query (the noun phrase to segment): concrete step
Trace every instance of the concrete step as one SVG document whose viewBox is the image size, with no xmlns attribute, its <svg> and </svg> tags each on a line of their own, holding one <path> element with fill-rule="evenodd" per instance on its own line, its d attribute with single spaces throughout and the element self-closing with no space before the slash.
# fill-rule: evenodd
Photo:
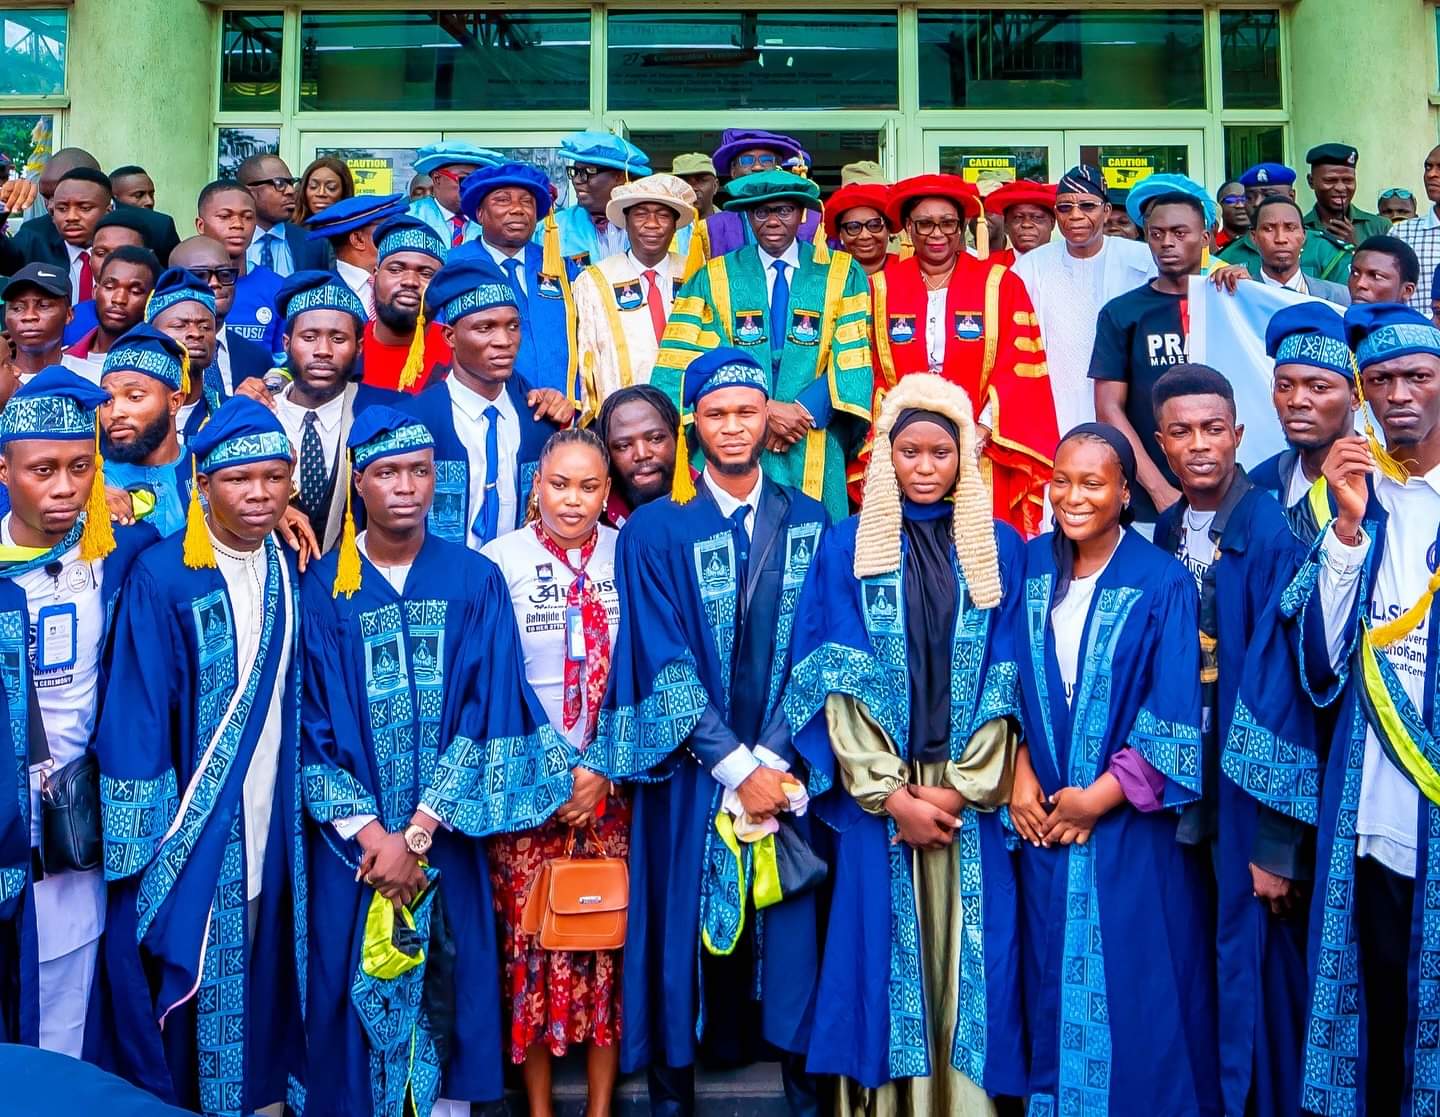
<svg viewBox="0 0 1440 1117">
<path fill-rule="evenodd" d="M 779 1064 L 759 1063 L 733 1070 L 698 1070 L 696 1077 L 696 1117 L 788 1117 Z M 585 1117 L 586 1088 L 583 1055 L 572 1054 L 559 1061 L 555 1069 L 554 1103 L 556 1117 Z M 612 1112 L 615 1117 L 647 1117 L 650 1113 L 645 1074 L 623 1077 L 616 1089 Z M 507 1092 L 505 1109 L 498 1111 L 508 1117 L 526 1117 L 528 1110 L 523 1088 Z"/>
</svg>

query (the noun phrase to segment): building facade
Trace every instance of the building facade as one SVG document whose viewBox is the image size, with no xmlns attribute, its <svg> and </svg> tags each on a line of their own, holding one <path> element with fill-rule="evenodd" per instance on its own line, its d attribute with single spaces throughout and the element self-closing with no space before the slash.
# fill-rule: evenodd
<svg viewBox="0 0 1440 1117">
<path fill-rule="evenodd" d="M 1380 189 L 1397 185 L 1421 192 L 1421 163 L 1436 139 L 1440 90 L 1435 3 L 1418 0 L 1296 0 L 1292 3 L 1014 0 L 1003 4 L 792 0 L 788 3 L 540 2 L 472 5 L 394 0 L 74 0 L 70 4 L 12 1 L 0 9 L 6 63 L 0 89 L 0 148 L 20 163 L 64 144 L 87 147 L 107 169 L 125 161 L 144 164 L 159 184 L 159 205 L 188 222 L 199 186 L 256 149 L 276 148 L 297 174 L 316 154 L 341 153 L 369 193 L 406 189 L 414 148 L 442 138 L 461 138 L 550 164 L 560 136 L 583 127 L 621 131 L 649 153 L 658 170 L 677 152 L 713 149 L 723 127 L 759 126 L 797 135 L 812 153 L 814 175 L 828 190 L 846 161 L 874 158 L 893 177 L 939 169 L 984 178 L 1048 178 L 1080 159 L 1098 163 L 1118 186 L 1153 170 L 1183 171 L 1213 185 L 1262 158 L 1298 164 L 1309 145 L 1338 139 L 1361 148 L 1359 204 L 1370 210 Z"/>
</svg>

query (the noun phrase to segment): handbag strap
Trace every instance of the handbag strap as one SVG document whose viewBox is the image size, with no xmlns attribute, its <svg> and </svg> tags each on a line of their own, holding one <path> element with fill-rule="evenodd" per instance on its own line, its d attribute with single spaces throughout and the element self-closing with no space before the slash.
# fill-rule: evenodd
<svg viewBox="0 0 1440 1117">
<path fill-rule="evenodd" d="M 38 699 L 38 694 L 35 684 L 33 671 L 25 670 L 27 692 L 27 742 L 28 764 L 31 769 L 54 767 Z"/>
</svg>

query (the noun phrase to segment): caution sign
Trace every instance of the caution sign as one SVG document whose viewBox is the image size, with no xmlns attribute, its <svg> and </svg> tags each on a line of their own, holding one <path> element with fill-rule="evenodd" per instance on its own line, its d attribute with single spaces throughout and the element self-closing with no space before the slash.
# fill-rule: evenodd
<svg viewBox="0 0 1440 1117">
<path fill-rule="evenodd" d="M 1100 168 L 1107 187 L 1111 189 L 1129 189 L 1155 171 L 1155 162 L 1152 156 L 1118 156 L 1102 155 L 1100 159 Z"/>
<path fill-rule="evenodd" d="M 356 195 L 387 195 L 393 193 L 394 171 L 392 160 L 388 158 L 353 158 L 345 161 L 354 178 Z"/>
<path fill-rule="evenodd" d="M 979 186 L 986 183 L 1001 183 L 1012 182 L 1017 179 L 1018 159 L 1014 155 L 963 155 L 961 161 L 961 176 L 964 181 Z"/>
</svg>

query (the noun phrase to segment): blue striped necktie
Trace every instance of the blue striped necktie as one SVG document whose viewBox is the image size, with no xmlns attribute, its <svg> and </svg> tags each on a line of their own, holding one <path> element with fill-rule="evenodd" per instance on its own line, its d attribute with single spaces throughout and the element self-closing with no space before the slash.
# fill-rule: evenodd
<svg viewBox="0 0 1440 1117">
<path fill-rule="evenodd" d="M 480 538 L 482 544 L 492 541 L 498 535 L 498 428 L 499 412 L 497 407 L 491 403 L 482 413 L 487 422 L 485 441 L 486 453 L 484 486 L 481 505 L 472 524 L 472 532 Z"/>
</svg>

